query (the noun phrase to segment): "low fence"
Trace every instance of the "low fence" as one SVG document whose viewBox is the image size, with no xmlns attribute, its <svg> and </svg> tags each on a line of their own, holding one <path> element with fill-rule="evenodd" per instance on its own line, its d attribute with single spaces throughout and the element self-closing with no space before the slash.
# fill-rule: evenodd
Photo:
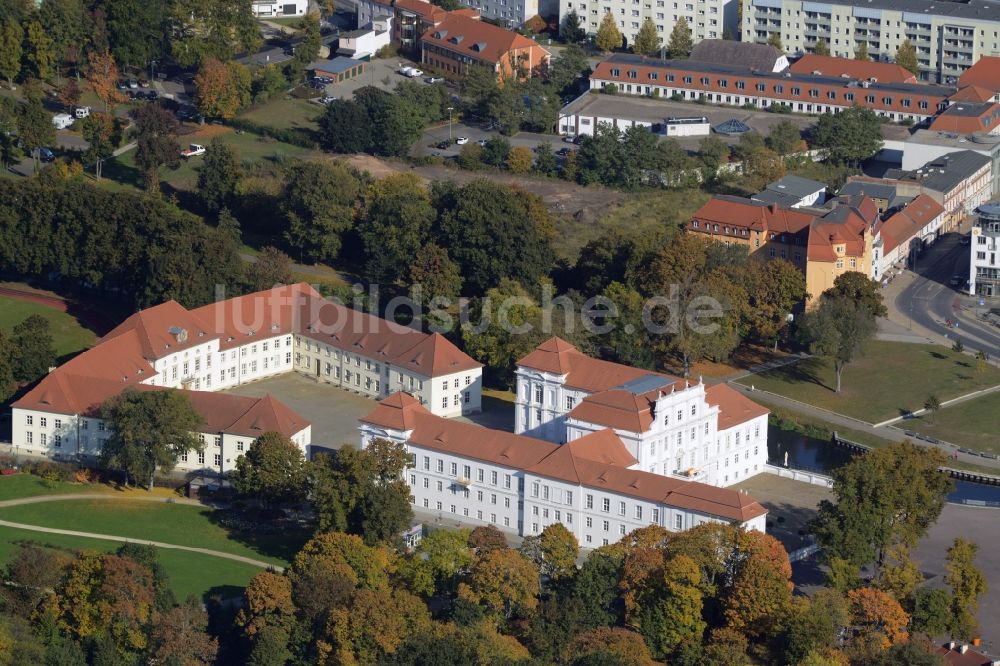
<svg viewBox="0 0 1000 666">
<path fill-rule="evenodd" d="M 816 553 L 821 549 L 817 544 L 810 544 L 810 545 L 797 549 L 788 553 L 789 561 L 792 563 L 800 561 L 805 559 Z"/>
<path fill-rule="evenodd" d="M 781 477 L 829 488 L 834 484 L 832 478 L 824 474 L 813 471 L 789 467 L 785 467 L 767 463 L 764 467 L 764 472 Z"/>
<path fill-rule="evenodd" d="M 948 474 L 954 479 L 989 485 L 1000 486 L 1000 476 L 983 473 L 957 469 L 948 467 L 941 467 L 940 470 Z M 862 454 L 869 451 L 870 447 L 842 438 L 835 431 L 831 440 L 835 445 L 855 453 Z M 964 453 L 976 453 L 965 449 L 958 449 Z M 985 502 L 981 505 L 988 506 L 993 505 Z M 964 501 L 963 503 L 971 503 L 971 501 Z"/>
</svg>

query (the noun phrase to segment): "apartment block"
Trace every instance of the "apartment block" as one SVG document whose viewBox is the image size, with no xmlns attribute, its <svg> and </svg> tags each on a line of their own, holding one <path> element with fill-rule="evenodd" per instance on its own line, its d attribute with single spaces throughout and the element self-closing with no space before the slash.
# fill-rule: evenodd
<svg viewBox="0 0 1000 666">
<path fill-rule="evenodd" d="M 616 21 L 627 45 L 631 45 L 646 17 L 652 20 L 665 46 L 675 25 L 680 18 L 685 19 L 691 31 L 692 40 L 697 43 L 705 39 L 722 39 L 726 32 L 735 37 L 739 31 L 739 0 L 559 0 L 559 17 L 562 18 L 574 10 L 581 19 L 581 26 L 591 35 L 595 35 L 604 16 L 610 12 Z"/>
<path fill-rule="evenodd" d="M 828 44 L 831 55 L 851 58 L 862 43 L 866 43 L 871 59 L 891 63 L 899 46 L 907 39 L 916 47 L 921 80 L 952 84 L 982 56 L 1000 55 L 1000 4 L 980 0 L 971 2 L 943 2 L 932 0 L 840 0 L 836 2 L 809 2 L 802 0 L 743 0 L 741 35 L 742 41 L 764 43 L 774 34 L 778 35 L 786 52 L 795 55 L 812 53 L 820 39 Z"/>
<path fill-rule="evenodd" d="M 1000 295 L 1000 205 L 988 204 L 979 208 L 978 218 L 971 231 L 970 254 L 969 293 L 986 297 L 994 297 Z"/>
</svg>

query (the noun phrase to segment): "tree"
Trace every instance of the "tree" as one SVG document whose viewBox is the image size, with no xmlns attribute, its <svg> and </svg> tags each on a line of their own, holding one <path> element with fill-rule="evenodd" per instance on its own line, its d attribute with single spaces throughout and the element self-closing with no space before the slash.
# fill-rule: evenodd
<svg viewBox="0 0 1000 666">
<path fill-rule="evenodd" d="M 169 5 L 169 14 L 166 19 L 170 27 L 168 35 L 170 54 L 179 66 L 186 69 L 195 68 L 208 58 L 213 57 L 224 62 L 231 61 L 236 53 L 254 53 L 261 42 L 262 37 L 249 4 L 235 0 L 177 0 Z"/>
<path fill-rule="evenodd" d="M 979 605 L 979 597 L 988 591 L 987 579 L 974 562 L 978 551 L 978 545 L 958 536 L 947 552 L 945 582 L 952 588 L 951 613 L 949 628 L 951 635 L 961 640 L 970 640 L 978 629 L 977 612 Z"/>
<path fill-rule="evenodd" d="M 114 105 L 124 102 L 125 98 L 117 88 L 120 77 L 118 66 L 113 56 L 108 51 L 93 53 L 88 57 L 89 63 L 86 74 L 92 89 L 104 105 L 104 113 L 109 113 Z"/>
<path fill-rule="evenodd" d="M 269 289 L 279 284 L 290 284 L 292 276 L 292 261 L 284 252 L 272 246 L 266 246 L 260 251 L 255 260 L 249 263 L 246 269 L 249 289 L 254 292 Z"/>
<path fill-rule="evenodd" d="M 22 58 L 23 30 L 19 22 L 7 18 L 0 27 L 0 75 L 7 79 L 8 87 L 13 88 L 14 79 L 20 74 L 22 66 Z"/>
<path fill-rule="evenodd" d="M 964 344 L 960 338 L 956 338 L 952 346 L 952 351 L 959 353 L 963 353 L 965 348 L 964 349 Z"/>
<path fill-rule="evenodd" d="M 485 141 L 481 155 L 481 161 L 485 164 L 496 167 L 503 167 L 509 156 L 511 149 L 510 141 L 506 137 L 500 136 L 494 136 Z"/>
<path fill-rule="evenodd" d="M 701 584 L 701 573 L 696 563 L 686 555 L 679 555 L 666 561 L 662 569 L 662 578 L 655 582 L 662 587 L 657 601 L 647 605 L 640 611 L 641 621 L 641 631 L 656 655 L 671 655 L 684 643 L 701 643 L 706 626 L 702 616 L 704 602 Z"/>
<path fill-rule="evenodd" d="M 836 377 L 834 391 L 840 394 L 843 369 L 862 353 L 865 347 L 874 337 L 876 330 L 876 319 L 867 308 L 844 296 L 822 297 L 819 304 L 813 311 L 806 313 L 801 321 L 799 332 L 801 338 L 809 347 L 813 354 L 829 359 L 833 366 Z"/>
<path fill-rule="evenodd" d="M 40 100 L 32 96 L 27 99 L 26 103 L 19 105 L 16 123 L 18 137 L 23 148 L 29 151 L 35 161 L 36 168 L 38 164 L 38 149 L 45 146 L 54 144 L 56 136 L 50 115 L 45 110 Z"/>
<path fill-rule="evenodd" d="M 363 243 L 366 262 L 366 278 L 375 283 L 383 282 L 396 283 L 406 277 L 408 262 L 424 248 L 430 232 L 435 213 L 426 187 L 414 173 L 402 173 L 388 176 L 369 185 L 363 196 L 357 224 L 357 232 Z"/>
<path fill-rule="evenodd" d="M 698 153 L 706 167 L 714 171 L 727 159 L 729 152 L 729 148 L 717 135 L 712 135 L 700 140 Z"/>
<path fill-rule="evenodd" d="M 578 44 L 586 39 L 586 31 L 582 24 L 579 16 L 575 10 L 572 10 L 564 16 L 560 27 L 559 34 L 566 43 L 571 44 Z"/>
<path fill-rule="evenodd" d="M 449 302 L 453 301 L 461 291 L 462 279 L 458 266 L 448 256 L 448 252 L 436 244 L 426 243 L 417 250 L 410 266 L 409 281 L 411 286 L 420 285 L 425 304 L 429 303 L 432 298 L 437 297 L 445 299 Z"/>
<path fill-rule="evenodd" d="M 784 51 L 783 45 L 781 39 L 780 32 L 773 32 L 769 34 L 766 44 L 772 46 L 780 51 Z"/>
<path fill-rule="evenodd" d="M 642 24 L 633 41 L 632 48 L 633 52 L 637 54 L 646 56 L 656 54 L 662 48 L 662 40 L 658 33 L 657 28 L 650 17 L 646 17 Z"/>
<path fill-rule="evenodd" d="M 837 114 L 825 114 L 820 117 L 815 130 L 815 145 L 826 150 L 830 159 L 836 163 L 855 165 L 872 156 L 881 149 L 883 140 L 880 121 L 877 115 L 870 109 L 855 106 Z"/>
<path fill-rule="evenodd" d="M 767 148 L 761 148 L 749 154 L 743 164 L 743 172 L 745 176 L 749 176 L 762 187 L 783 177 L 786 172 L 786 167 L 780 155 L 774 151 Z"/>
<path fill-rule="evenodd" d="M 296 621 L 295 615 L 296 609 L 292 599 L 292 583 L 288 576 L 266 571 L 254 576 L 249 582 L 243 592 L 243 605 L 236 617 L 235 623 L 251 641 L 257 642 L 266 629 L 277 629 L 287 637 L 292 630 Z"/>
<path fill-rule="evenodd" d="M 323 115 L 319 117 L 320 139 L 321 145 L 330 152 L 345 154 L 364 152 L 370 149 L 372 127 L 365 108 L 353 100 L 337 100 L 328 105 Z"/>
<path fill-rule="evenodd" d="M 39 21 L 32 21 L 27 24 L 25 35 L 25 47 L 23 55 L 26 64 L 33 77 L 42 80 L 47 80 L 53 75 L 57 60 L 54 41 Z"/>
<path fill-rule="evenodd" d="M 895 666 L 899 664 L 905 664 L 909 666 L 947 666 L 945 659 L 936 653 L 937 646 L 923 637 L 916 636 L 909 640 L 892 646 L 882 654 L 873 662 L 873 666 Z"/>
<path fill-rule="evenodd" d="M 876 564 L 876 578 L 891 546 L 900 543 L 913 547 L 941 513 L 952 482 L 939 468 L 945 464 L 945 456 L 939 449 L 918 447 L 907 441 L 871 451 L 835 471 L 833 490 L 836 502 L 825 501 L 820 503 L 818 514 L 810 526 L 828 561 L 838 557 L 857 568 L 874 560 Z"/>
<path fill-rule="evenodd" d="M 239 155 L 236 148 L 218 138 L 214 138 L 207 147 L 198 174 L 198 191 L 204 206 L 209 212 L 216 212 L 228 205 L 233 199 L 242 170 Z"/>
<path fill-rule="evenodd" d="M 849 625 L 847 602 L 840 593 L 827 587 L 819 590 L 809 599 L 799 597 L 795 598 L 785 625 L 784 646 L 784 663 L 793 664 L 803 664 L 807 655 L 820 653 L 836 646 L 841 630 Z"/>
<path fill-rule="evenodd" d="M 909 617 L 896 600 L 884 592 L 874 588 L 861 588 L 849 591 L 847 595 L 849 604 L 852 624 L 860 631 L 858 642 L 873 640 L 884 650 L 905 638 Z"/>
<path fill-rule="evenodd" d="M 866 61 L 870 60 L 868 45 L 867 41 L 860 41 L 855 51 L 855 59 L 861 61 Z"/>
<path fill-rule="evenodd" d="M 560 523 L 552 523 L 544 528 L 541 535 L 526 537 L 520 551 L 538 566 L 542 575 L 557 582 L 572 577 L 576 572 L 576 561 L 579 551 L 579 546 L 575 536 Z"/>
<path fill-rule="evenodd" d="M 837 276 L 834 282 L 834 286 L 823 292 L 823 296 L 844 296 L 854 301 L 877 317 L 885 317 L 887 312 L 880 289 L 879 284 L 864 274 L 856 271 L 849 271 Z"/>
<path fill-rule="evenodd" d="M 468 538 L 468 545 L 476 554 L 481 556 L 488 552 L 498 549 L 505 549 L 509 547 L 507 537 L 497 528 L 491 525 L 485 525 L 474 528 Z"/>
<path fill-rule="evenodd" d="M 520 283 L 504 277 L 498 286 L 487 291 L 484 298 L 474 302 L 476 307 L 468 321 L 481 323 L 475 326 L 469 325 L 462 327 L 462 338 L 467 353 L 486 365 L 489 379 L 510 386 L 514 383 L 514 361 L 530 352 L 540 341 L 525 333 L 530 330 L 537 331 L 542 315 L 541 308 Z"/>
<path fill-rule="evenodd" d="M 468 543 L 471 532 L 467 530 L 438 529 L 433 531 L 421 540 L 412 554 L 400 564 L 400 575 L 406 580 L 411 591 L 426 596 L 436 594 L 453 594 L 459 579 L 467 573 L 473 561 L 474 555 Z"/>
<path fill-rule="evenodd" d="M 530 149 L 526 147 L 516 147 L 511 149 L 506 159 L 506 167 L 511 173 L 518 174 L 523 174 L 527 173 L 531 170 L 533 162 L 533 157 Z"/>
<path fill-rule="evenodd" d="M 39 604 L 60 581 L 69 562 L 69 557 L 57 551 L 32 545 L 22 545 L 9 557 L 2 575 L 4 584 L 0 589 L 0 596 L 6 613 L 23 617 L 29 617 Z"/>
<path fill-rule="evenodd" d="M 88 147 L 83 156 L 86 161 L 94 163 L 96 179 L 100 180 L 102 175 L 103 163 L 113 156 L 115 150 L 121 142 L 123 131 L 122 124 L 118 119 L 107 113 L 94 112 L 81 121 L 81 132 L 84 138 L 88 143 Z"/>
<path fill-rule="evenodd" d="M 689 25 L 684 17 L 680 17 L 675 23 L 670 36 L 667 47 L 667 51 L 671 59 L 687 59 L 693 47 L 693 42 Z"/>
<path fill-rule="evenodd" d="M 104 443 L 101 453 L 102 466 L 124 472 L 126 485 L 130 478 L 145 482 L 151 491 L 156 470 L 170 471 L 180 455 L 189 451 L 201 451 L 205 446 L 195 434 L 203 424 L 203 418 L 194 408 L 185 394 L 172 389 L 143 391 L 129 389 L 103 403 L 101 413 L 112 434 Z"/>
<path fill-rule="evenodd" d="M 352 227 L 355 215 L 354 207 L 365 186 L 365 179 L 357 170 L 339 162 L 296 162 L 288 169 L 283 195 L 282 207 L 286 222 L 285 238 L 291 247 L 298 251 L 302 260 L 321 262 L 334 261 L 340 253 L 343 235 Z"/>
<path fill-rule="evenodd" d="M 59 91 L 59 100 L 68 111 L 72 112 L 74 108 L 78 105 L 82 92 L 75 78 L 69 78 L 62 86 Z"/>
<path fill-rule="evenodd" d="M 916 590 L 913 605 L 913 610 L 911 618 L 911 627 L 914 631 L 921 632 L 929 636 L 939 636 L 944 634 L 948 631 L 951 618 L 951 600 L 946 590 L 921 587 Z"/>
<path fill-rule="evenodd" d="M 766 139 L 766 143 L 769 148 L 780 155 L 785 156 L 800 151 L 803 145 L 801 132 L 795 124 L 787 120 L 782 120 L 771 128 Z"/>
<path fill-rule="evenodd" d="M 199 111 L 206 117 L 229 119 L 233 118 L 238 110 L 250 103 L 250 75 L 244 66 L 235 62 L 224 63 L 214 58 L 208 58 L 202 64 L 194 80 L 196 92 L 195 99 Z"/>
<path fill-rule="evenodd" d="M 150 655 L 159 663 L 171 664 L 175 663 L 187 666 L 210 665 L 215 663 L 218 650 L 218 640 L 208 634 L 208 616 L 199 603 L 192 595 L 185 604 L 154 615 L 150 638 Z"/>
<path fill-rule="evenodd" d="M 162 165 L 174 170 L 180 166 L 180 147 L 177 140 L 178 122 L 173 114 L 158 104 L 148 104 L 139 107 L 133 112 L 136 126 L 136 137 L 137 147 L 135 160 L 144 177 L 147 190 L 152 193 L 159 194 L 159 170 Z"/>
<path fill-rule="evenodd" d="M 478 558 L 473 565 L 467 583 L 460 584 L 459 596 L 480 605 L 490 614 L 506 622 L 515 616 L 524 617 L 530 616 L 538 606 L 539 572 L 536 566 L 517 551 L 508 549 L 496 549 L 488 552 Z"/>
<path fill-rule="evenodd" d="M 49 320 L 37 314 L 32 314 L 13 327 L 11 340 L 14 352 L 13 359 L 13 378 L 22 383 L 33 382 L 43 376 L 55 365 L 56 355 Z"/>
<path fill-rule="evenodd" d="M 414 636 L 423 635 L 431 630 L 432 624 L 429 611 L 422 601 L 404 590 L 385 588 L 371 590 L 365 589 L 357 591 L 348 606 L 330 609 L 323 642 L 319 646 L 320 663 L 363 664 L 385 663 L 387 656 L 391 655 Z"/>
<path fill-rule="evenodd" d="M 744 532 L 740 531 L 735 534 L 735 547 L 731 556 L 733 577 L 724 588 L 722 599 L 722 609 L 728 627 L 742 632 L 750 638 L 773 635 L 791 602 L 791 567 L 788 556 L 780 542 L 770 535 L 754 531 Z"/>
<path fill-rule="evenodd" d="M 744 284 L 749 297 L 749 324 L 751 334 L 761 341 L 773 340 L 776 348 L 779 336 L 789 327 L 788 316 L 807 296 L 804 274 L 788 261 L 777 259 L 765 262 L 749 262 L 742 272 L 745 280 Z"/>
<path fill-rule="evenodd" d="M 895 63 L 906 69 L 915 75 L 919 75 L 919 65 L 915 46 L 911 43 L 909 39 L 904 39 L 898 48 L 895 55 Z"/>
<path fill-rule="evenodd" d="M 820 38 L 817 42 L 813 50 L 813 54 L 820 56 L 829 56 L 830 54 L 829 46 L 825 39 Z"/>
<path fill-rule="evenodd" d="M 570 648 L 570 653 L 573 657 L 572 664 L 614 664 L 620 666 L 651 666 L 655 663 L 641 635 L 627 629 L 615 627 L 600 627 L 578 635 Z"/>
<path fill-rule="evenodd" d="M 545 176 L 552 176 L 556 175 L 558 168 L 556 158 L 551 147 L 546 143 L 542 143 L 537 146 L 535 153 L 535 162 L 533 168 L 535 173 Z"/>
<path fill-rule="evenodd" d="M 915 562 L 910 558 L 909 549 L 904 543 L 898 543 L 888 549 L 885 564 L 880 572 L 880 576 L 877 587 L 890 594 L 907 610 L 912 609 L 916 590 L 923 581 L 923 576 Z"/>
<path fill-rule="evenodd" d="M 941 407 L 941 403 L 939 399 L 936 395 L 932 394 L 924 401 L 924 411 L 928 413 L 933 417 Z"/>
<path fill-rule="evenodd" d="M 623 41 L 623 37 L 614 18 L 610 12 L 607 12 L 603 18 L 596 34 L 595 41 L 596 46 L 606 53 L 621 47 Z"/>
<path fill-rule="evenodd" d="M 112 53 L 117 60 L 127 65 L 142 67 L 151 61 L 166 57 L 165 49 L 168 3 L 158 0 L 153 1 L 133 0 L 116 0 L 109 2 L 102 2 L 101 7 L 106 15 L 107 40 Z"/>
<path fill-rule="evenodd" d="M 235 490 L 242 495 L 262 499 L 266 506 L 276 503 L 301 501 L 306 495 L 306 481 L 305 460 L 302 450 L 293 442 L 277 432 L 266 432 L 254 440 L 245 455 L 240 455 L 236 461 L 236 469 L 230 473 L 230 479 Z"/>
</svg>

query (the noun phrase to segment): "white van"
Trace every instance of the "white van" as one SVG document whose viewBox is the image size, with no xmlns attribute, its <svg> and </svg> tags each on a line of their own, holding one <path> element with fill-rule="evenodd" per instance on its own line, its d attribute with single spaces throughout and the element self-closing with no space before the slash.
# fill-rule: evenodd
<svg viewBox="0 0 1000 666">
<path fill-rule="evenodd" d="M 73 125 L 74 119 L 69 114 L 63 113 L 53 115 L 52 122 L 55 129 L 60 130 L 65 129 Z"/>
<path fill-rule="evenodd" d="M 74 114 L 76 119 L 83 119 L 89 117 L 91 111 L 91 107 L 87 106 L 81 107 L 76 107 Z"/>
</svg>

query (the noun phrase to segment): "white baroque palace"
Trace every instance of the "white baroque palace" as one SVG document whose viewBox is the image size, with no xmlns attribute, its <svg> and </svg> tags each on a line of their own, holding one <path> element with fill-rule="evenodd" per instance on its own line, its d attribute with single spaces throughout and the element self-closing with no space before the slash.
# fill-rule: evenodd
<svg viewBox="0 0 1000 666">
<path fill-rule="evenodd" d="M 183 389 L 206 422 L 200 435 L 206 444 L 205 452 L 182 455 L 178 469 L 224 473 L 234 468 L 237 456 L 259 435 L 268 431 L 281 432 L 305 450 L 312 442 L 311 424 L 272 396 L 256 399 L 212 392 L 295 370 L 327 383 L 377 399 L 403 389 L 410 392 L 433 413 L 447 418 L 481 410 L 482 366 L 438 334 L 429 335 L 325 300 L 309 285 L 302 283 L 267 290 L 188 310 L 173 300 L 135 313 L 90 348 L 54 370 L 12 406 L 12 444 L 23 452 L 61 458 L 97 455 L 110 434 L 101 415 L 101 403 L 127 389 L 146 390 Z"/>
</svg>

